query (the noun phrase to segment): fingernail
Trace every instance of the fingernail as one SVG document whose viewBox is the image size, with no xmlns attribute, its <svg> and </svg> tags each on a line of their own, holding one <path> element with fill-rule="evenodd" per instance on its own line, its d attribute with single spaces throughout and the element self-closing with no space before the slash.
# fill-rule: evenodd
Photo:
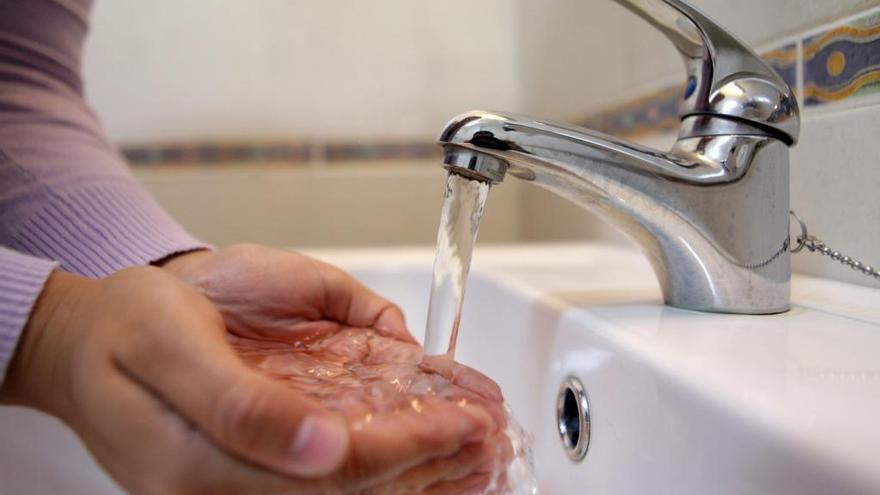
<svg viewBox="0 0 880 495">
<path fill-rule="evenodd" d="M 473 425 L 463 437 L 463 443 L 468 444 L 483 441 L 488 435 L 493 422 L 490 416 L 483 410 L 474 406 L 468 405 L 464 405 L 460 409 L 474 421 Z"/>
<path fill-rule="evenodd" d="M 304 476 L 320 476 L 328 474 L 337 469 L 347 453 L 348 445 L 348 431 L 342 423 L 331 418 L 318 416 L 307 416 L 302 422 L 290 450 L 289 466 L 293 474 Z"/>
<path fill-rule="evenodd" d="M 463 487 L 463 491 L 460 495 L 482 495 L 491 483 L 492 479 L 490 476 L 484 475 L 476 478 L 473 483 L 469 483 L 468 486 Z"/>
<path fill-rule="evenodd" d="M 488 435 L 488 428 L 484 425 L 481 424 L 468 433 L 464 438 L 463 443 L 468 444 L 480 442 L 484 440 Z"/>
</svg>

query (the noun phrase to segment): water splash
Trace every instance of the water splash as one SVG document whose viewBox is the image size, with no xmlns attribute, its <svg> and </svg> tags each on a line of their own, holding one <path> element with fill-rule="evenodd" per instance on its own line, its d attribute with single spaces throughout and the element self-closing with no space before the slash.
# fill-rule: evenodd
<svg viewBox="0 0 880 495">
<path fill-rule="evenodd" d="M 489 190 L 489 184 L 450 173 L 447 179 L 445 196 L 442 208 L 435 259 L 424 346 L 426 356 L 448 355 L 451 359 L 454 355 L 466 282 L 471 262 L 471 258 L 480 222 Z"/>
<path fill-rule="evenodd" d="M 505 470 L 493 471 L 492 480 L 483 492 L 483 495 L 535 495 L 539 493 L 537 480 L 535 474 L 531 435 L 516 421 L 509 405 L 505 404 L 505 408 L 507 416 L 507 427 L 505 431 L 514 453 L 512 460 Z"/>
</svg>

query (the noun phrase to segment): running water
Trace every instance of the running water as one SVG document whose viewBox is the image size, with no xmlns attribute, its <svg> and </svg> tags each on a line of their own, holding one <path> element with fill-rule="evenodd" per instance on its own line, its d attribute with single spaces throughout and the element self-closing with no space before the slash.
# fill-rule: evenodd
<svg viewBox="0 0 880 495">
<path fill-rule="evenodd" d="M 397 429 L 395 434 L 404 435 L 409 431 L 425 431 L 425 421 L 447 420 L 450 407 L 480 407 L 505 428 L 491 439 L 498 447 L 490 467 L 476 473 L 491 476 L 483 495 L 536 495 L 538 491 L 533 466 L 530 436 L 515 421 L 509 407 L 502 403 L 497 387 L 488 377 L 453 361 L 463 294 L 479 222 L 488 193 L 489 185 L 451 174 L 448 179 L 439 235 L 424 354 L 420 347 L 372 329 L 346 328 L 305 334 L 298 340 L 290 342 L 259 341 L 229 336 L 231 344 L 245 362 L 345 416 L 354 431 L 382 428 Z"/>
<path fill-rule="evenodd" d="M 451 360 L 454 356 L 462 305 L 472 254 L 489 189 L 489 183 L 469 179 L 456 174 L 450 173 L 447 180 L 439 227 L 425 337 L 424 350 L 426 356 L 447 355 Z"/>
<path fill-rule="evenodd" d="M 450 173 L 447 180 L 439 228 L 425 337 L 424 356 L 441 356 L 450 360 L 454 358 L 464 295 L 472 255 L 490 184 Z M 513 449 L 514 457 L 505 470 L 497 470 L 483 494 L 526 495 L 536 495 L 538 491 L 534 470 L 530 436 L 516 421 L 509 406 L 505 406 L 507 425 L 505 432 Z"/>
</svg>

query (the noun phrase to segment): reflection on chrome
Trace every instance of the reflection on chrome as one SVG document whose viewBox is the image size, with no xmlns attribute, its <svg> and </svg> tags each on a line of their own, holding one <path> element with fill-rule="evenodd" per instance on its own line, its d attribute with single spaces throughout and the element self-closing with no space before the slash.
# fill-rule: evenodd
<svg viewBox="0 0 880 495">
<path fill-rule="evenodd" d="M 788 250 L 789 180 L 789 147 L 798 140 L 800 110 L 788 85 L 749 48 L 691 6 L 679 0 L 617 0 L 669 37 L 685 60 L 688 86 L 679 106 L 681 121 L 678 140 L 669 152 L 654 150 L 592 131 L 507 113 L 475 111 L 456 116 L 444 129 L 439 140 L 445 151 L 444 165 L 453 173 L 494 183 L 501 182 L 507 174 L 533 182 L 607 218 L 639 244 L 654 267 L 667 304 L 693 310 L 757 314 L 783 312 L 790 308 L 790 263 Z"/>
</svg>

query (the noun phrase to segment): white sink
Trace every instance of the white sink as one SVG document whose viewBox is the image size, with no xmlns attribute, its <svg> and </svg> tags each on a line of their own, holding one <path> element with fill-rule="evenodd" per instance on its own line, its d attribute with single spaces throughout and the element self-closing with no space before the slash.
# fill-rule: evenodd
<svg viewBox="0 0 880 495">
<path fill-rule="evenodd" d="M 640 255 L 615 248 L 586 245 L 514 247 L 478 247 L 466 297 L 457 357 L 498 380 L 522 424 L 534 434 L 537 472 L 543 494 L 880 494 L 880 359 L 880 290 L 803 277 L 792 280 L 794 308 L 786 314 L 771 316 L 712 315 L 663 307 L 653 273 Z M 15 409 L 0 409 L 0 493 L 116 493 L 67 431 L 41 416 Z M 431 249 L 315 251 L 315 255 L 338 264 L 403 307 L 417 337 L 424 325 L 432 259 Z M 586 458 L 578 465 L 567 459 L 556 430 L 556 394 L 566 377 L 575 376 L 585 384 L 592 414 L 592 437 Z"/>
</svg>

